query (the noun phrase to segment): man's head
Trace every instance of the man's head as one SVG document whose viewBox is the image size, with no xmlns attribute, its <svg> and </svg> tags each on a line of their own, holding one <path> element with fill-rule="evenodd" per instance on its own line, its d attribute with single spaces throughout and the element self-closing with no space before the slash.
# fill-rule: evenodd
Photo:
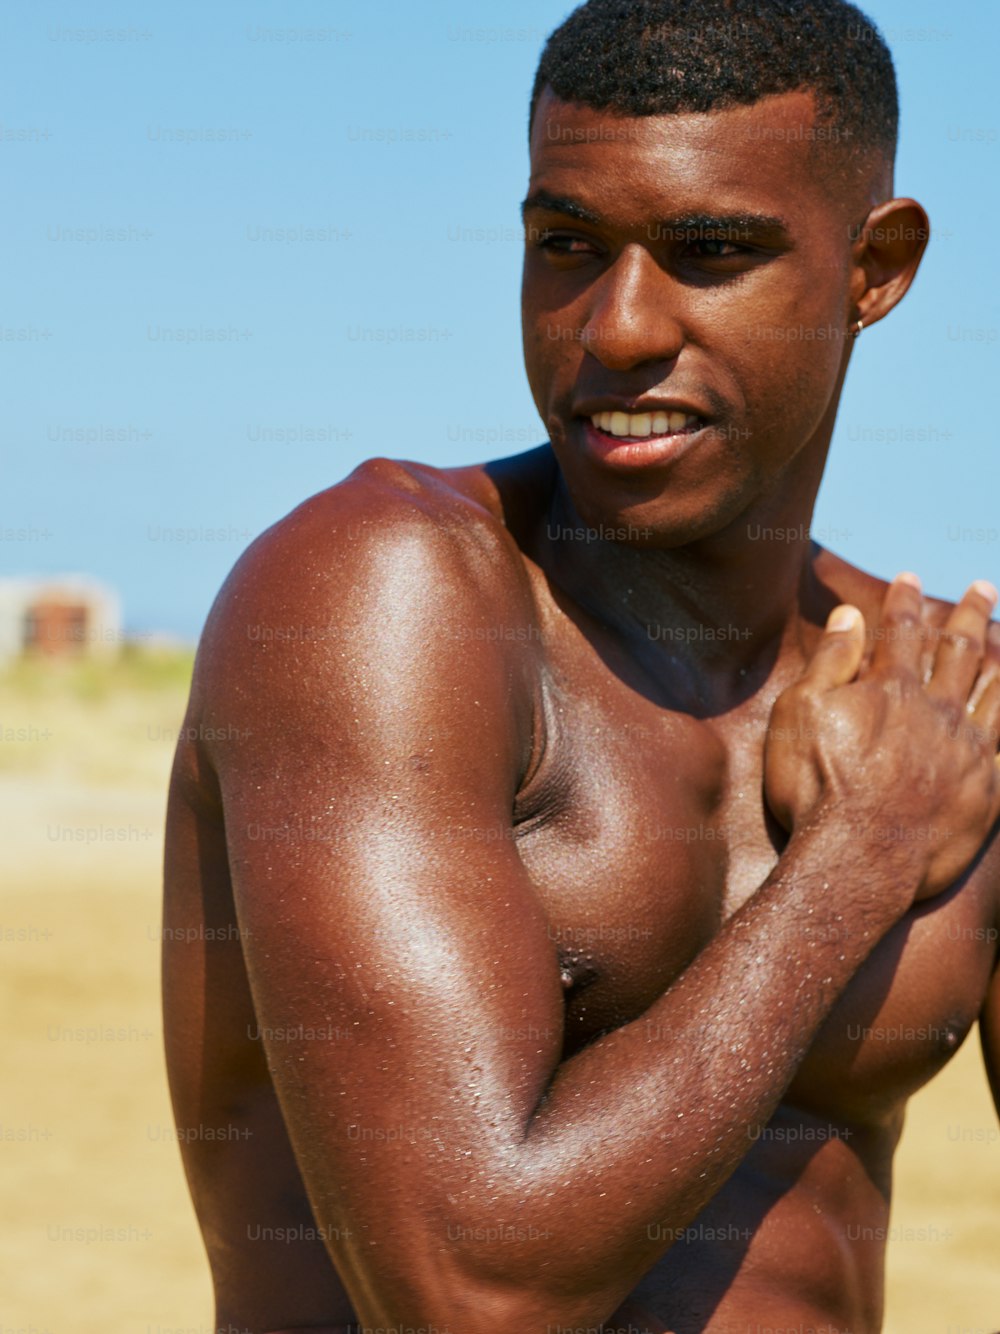
<svg viewBox="0 0 1000 1334">
<path fill-rule="evenodd" d="M 528 380 L 574 502 L 584 518 L 651 529 L 655 545 L 679 545 L 717 534 L 747 516 L 808 509 L 819 481 L 857 322 L 876 323 L 900 300 L 913 278 L 927 239 L 927 217 L 913 200 L 891 200 L 898 99 L 891 58 L 872 24 L 842 0 L 588 0 L 551 36 L 542 55 L 532 99 L 522 316 Z M 605 408 L 637 414 L 623 438 L 676 431 L 655 422 L 657 406 L 697 417 L 660 450 L 618 448 L 591 419 Z M 621 418 L 609 430 L 622 437 Z"/>
</svg>

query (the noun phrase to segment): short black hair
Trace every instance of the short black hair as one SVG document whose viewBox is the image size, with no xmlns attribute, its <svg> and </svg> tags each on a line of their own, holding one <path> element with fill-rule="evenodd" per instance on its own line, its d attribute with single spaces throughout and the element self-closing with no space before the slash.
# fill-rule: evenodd
<svg viewBox="0 0 1000 1334">
<path fill-rule="evenodd" d="M 892 57 L 877 27 L 848 0 L 586 0 L 550 35 L 541 55 L 531 96 L 529 138 L 538 100 L 547 85 L 560 100 L 626 116 L 707 112 L 751 104 L 769 95 L 807 89 L 815 95 L 819 124 L 829 127 L 828 139 L 856 152 L 879 150 L 892 164 L 898 132 L 898 95 Z"/>
</svg>

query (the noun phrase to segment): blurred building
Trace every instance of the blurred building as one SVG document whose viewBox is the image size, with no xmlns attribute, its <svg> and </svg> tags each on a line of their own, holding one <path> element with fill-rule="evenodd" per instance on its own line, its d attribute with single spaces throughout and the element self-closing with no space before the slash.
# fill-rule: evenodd
<svg viewBox="0 0 1000 1334">
<path fill-rule="evenodd" d="M 121 650 L 123 640 L 120 598 L 112 589 L 96 580 L 82 575 L 54 575 L 50 576 L 0 578 L 0 663 L 25 655 L 61 656 L 65 655 L 114 656 Z"/>
</svg>

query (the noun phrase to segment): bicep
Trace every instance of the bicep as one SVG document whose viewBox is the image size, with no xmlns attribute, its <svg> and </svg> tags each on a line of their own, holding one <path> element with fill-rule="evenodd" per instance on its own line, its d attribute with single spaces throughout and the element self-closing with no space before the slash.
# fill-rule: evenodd
<svg viewBox="0 0 1000 1334">
<path fill-rule="evenodd" d="M 486 1098 L 492 1119 L 503 1112 L 505 1135 L 521 1134 L 541 1095 L 561 1048 L 561 994 L 555 955 L 543 912 L 506 829 L 495 823 L 478 824 L 475 810 L 459 810 L 460 791 L 451 817 L 426 808 L 420 794 L 399 783 L 391 794 L 378 787 L 352 794 L 367 812 L 338 817 L 343 792 L 304 771 L 294 814 L 279 815 L 265 788 L 249 801 L 227 804 L 226 827 L 235 898 L 254 999 L 262 1024 L 292 1037 L 271 1043 L 270 1054 L 278 1079 L 315 1081 L 319 1116 L 390 1114 L 400 1101 L 400 1083 L 427 1074 L 432 1084 L 407 1088 L 404 1101 L 450 1119 L 479 1134 L 477 1099 Z M 519 1043 L 514 1036 L 531 1017 L 536 1040 L 540 1014 L 545 1041 Z M 289 828 L 289 841 L 266 846 L 259 836 L 265 828 Z M 305 1052 L 293 1038 L 300 1025 L 333 1038 L 305 1039 Z M 454 1101 L 454 1091 L 477 1086 L 473 1099 Z M 337 1104 L 329 1107 L 328 1079 L 337 1084 Z"/>
</svg>

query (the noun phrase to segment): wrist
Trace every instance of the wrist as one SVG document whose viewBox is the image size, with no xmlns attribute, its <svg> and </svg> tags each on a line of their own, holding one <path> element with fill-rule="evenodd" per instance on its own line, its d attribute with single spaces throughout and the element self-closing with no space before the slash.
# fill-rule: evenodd
<svg viewBox="0 0 1000 1334">
<path fill-rule="evenodd" d="M 854 901 L 865 911 L 873 910 L 878 918 L 885 917 L 891 926 L 911 907 L 928 869 L 930 852 L 928 844 L 913 836 L 914 830 L 890 815 L 837 800 L 822 799 L 794 825 L 787 851 L 795 849 L 822 860 L 826 880 L 832 882 L 835 876 L 837 902 Z"/>
</svg>

